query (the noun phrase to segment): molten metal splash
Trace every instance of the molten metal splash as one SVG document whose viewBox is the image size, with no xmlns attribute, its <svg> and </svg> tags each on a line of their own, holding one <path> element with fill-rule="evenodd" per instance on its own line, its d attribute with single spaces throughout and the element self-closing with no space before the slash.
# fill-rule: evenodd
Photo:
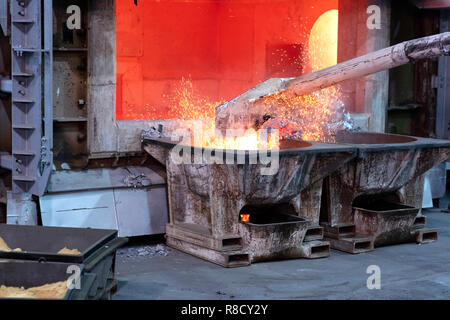
<svg viewBox="0 0 450 320">
<path fill-rule="evenodd" d="M 191 129 L 197 137 L 201 136 L 201 142 L 194 140 L 194 145 L 206 148 L 221 149 L 244 150 L 277 150 L 279 145 L 279 140 L 278 135 L 274 133 L 268 135 L 266 129 L 258 131 L 254 130 L 248 130 L 239 134 L 232 134 L 228 136 L 222 136 L 220 132 L 215 130 L 215 111 L 217 106 L 223 103 L 223 101 L 213 102 L 195 93 L 195 89 L 193 83 L 190 79 L 183 78 L 180 83 L 179 87 L 177 88 L 175 96 L 169 99 L 173 105 L 177 106 L 177 110 L 179 118 L 192 119 L 202 119 L 201 124 Z"/>
<path fill-rule="evenodd" d="M 262 126 L 260 131 L 250 130 L 229 136 L 222 136 L 220 132 L 215 130 L 215 107 L 223 102 L 209 101 L 195 93 L 192 81 L 188 79 L 182 79 L 179 87 L 176 92 L 176 96 L 170 100 L 178 106 L 180 118 L 202 119 L 202 125 L 191 129 L 202 131 L 194 134 L 201 137 L 200 141 L 196 141 L 195 145 L 209 148 L 220 149 L 251 150 L 275 150 L 279 148 L 279 138 L 321 142 L 334 142 L 334 131 L 343 129 L 344 107 L 340 99 L 340 93 L 337 87 L 330 87 L 314 93 L 301 96 L 293 96 L 284 92 L 263 98 L 261 102 L 269 109 L 276 110 L 277 117 L 270 119 Z"/>
<path fill-rule="evenodd" d="M 176 89 L 174 98 L 170 99 L 176 107 L 179 118 L 200 119 L 213 118 L 215 117 L 215 107 L 223 102 L 217 102 L 211 101 L 195 93 L 193 83 L 191 79 L 182 78 L 179 87 Z"/>
<path fill-rule="evenodd" d="M 344 107 L 340 99 L 340 91 L 335 87 L 330 87 L 314 93 L 300 96 L 293 96 L 287 93 L 283 92 L 263 98 L 261 102 L 269 108 L 277 110 L 277 118 L 282 120 L 289 125 L 283 127 L 283 136 L 296 139 L 319 142 L 334 142 L 333 136 L 344 114 Z"/>
<path fill-rule="evenodd" d="M 214 101 L 202 95 L 198 88 L 194 88 L 194 82 L 189 78 L 182 78 L 174 93 L 169 96 L 164 96 L 172 112 L 180 119 L 190 119 L 201 120 L 202 127 L 195 126 L 191 130 L 199 139 L 195 139 L 194 144 L 198 146 L 220 149 L 255 150 L 262 149 L 278 149 L 280 138 L 321 142 L 334 142 L 334 134 L 337 130 L 348 129 L 351 125 L 340 98 L 341 94 L 337 87 L 331 87 L 310 94 L 299 96 L 293 96 L 287 92 L 283 92 L 264 98 L 257 102 L 263 104 L 265 110 L 270 110 L 269 115 L 274 116 L 263 124 L 260 131 L 250 130 L 237 135 L 223 137 L 221 133 L 215 130 L 215 117 L 216 107 L 226 101 Z M 309 42 L 299 39 L 298 43 L 302 43 L 307 46 L 306 50 L 307 54 L 300 55 L 295 61 L 300 64 L 297 69 L 314 71 L 327 67 L 337 62 L 337 40 L 338 10 L 328 10 L 318 19 L 311 30 L 303 30 L 302 34 L 309 34 Z M 288 16 L 289 23 L 298 28 L 309 25 L 308 21 L 300 21 L 296 18 L 291 20 Z M 279 67 L 284 60 L 289 58 L 286 52 L 275 52 L 280 56 Z M 151 110 L 150 114 L 160 114 L 159 110 Z M 273 134 L 267 134 L 268 130 Z"/>
<path fill-rule="evenodd" d="M 196 141 L 195 145 L 218 149 L 254 150 L 263 149 L 278 149 L 280 138 L 321 142 L 334 142 L 334 133 L 338 130 L 346 129 L 352 126 L 348 122 L 348 116 L 345 112 L 343 104 L 340 99 L 341 93 L 337 87 L 329 87 L 313 93 L 300 96 L 293 96 L 287 92 L 283 92 L 263 98 L 259 101 L 267 110 L 271 110 L 270 114 L 276 117 L 269 120 L 261 126 L 262 131 L 249 130 L 238 135 L 224 137 L 215 130 L 215 114 L 216 106 L 220 105 L 225 101 L 211 101 L 197 93 L 192 80 L 188 78 L 182 78 L 180 83 L 173 96 L 165 97 L 176 112 L 178 117 L 184 119 L 202 119 L 202 128 L 192 128 L 192 130 L 201 130 L 201 134 L 195 133 L 197 137 L 201 136 L 201 142 Z M 304 60 L 311 60 L 309 63 L 313 70 L 321 69 L 321 59 L 312 59 L 318 52 L 329 50 L 323 48 L 320 41 L 310 41 L 308 50 L 310 56 L 298 57 Z M 314 37 L 322 37 L 322 31 Z M 332 56 L 338 53 L 333 48 Z M 267 134 L 267 130 L 278 134 Z"/>
</svg>

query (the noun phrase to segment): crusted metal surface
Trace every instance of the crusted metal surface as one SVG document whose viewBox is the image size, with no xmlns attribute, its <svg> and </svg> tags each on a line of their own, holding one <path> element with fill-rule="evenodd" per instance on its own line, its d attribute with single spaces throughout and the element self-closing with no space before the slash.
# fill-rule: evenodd
<svg viewBox="0 0 450 320">
<path fill-rule="evenodd" d="M 383 245 L 406 241 L 413 241 L 409 234 L 414 228 L 414 218 L 420 213 L 423 190 L 423 176 L 428 170 L 447 159 L 450 155 L 450 141 L 433 139 L 382 134 L 356 134 L 347 133 L 335 136 L 337 142 L 351 144 L 359 149 L 358 156 L 344 165 L 325 180 L 321 224 L 329 229 L 345 225 L 355 225 L 355 232 L 352 236 L 362 235 L 374 237 L 375 245 Z M 380 212 L 370 218 L 359 210 L 354 208 L 356 199 L 363 197 L 372 198 L 372 201 L 385 200 L 402 203 L 417 208 L 417 214 L 394 216 L 389 212 Z M 335 239 L 340 234 L 335 234 Z"/>
<path fill-rule="evenodd" d="M 253 262 L 265 260 L 285 258 L 313 257 L 314 247 L 328 249 L 328 243 L 321 242 L 319 237 L 314 245 L 303 242 L 308 228 L 318 227 L 320 203 L 321 180 L 357 155 L 354 147 L 328 144 L 296 142 L 283 143 L 279 153 L 279 171 L 273 175 L 261 175 L 261 169 L 266 166 L 262 164 L 225 164 L 175 164 L 170 154 L 170 149 L 174 147 L 174 143 L 163 139 L 144 139 L 144 149 L 160 161 L 166 165 L 168 179 L 170 223 L 186 230 L 195 225 L 202 226 L 202 234 L 205 238 L 204 243 L 209 239 L 242 238 L 240 249 L 247 250 Z M 290 204 L 298 217 L 302 215 L 302 208 L 309 208 L 304 222 L 296 225 L 279 225 L 251 226 L 240 223 L 239 212 L 247 205 L 262 205 Z M 215 262 L 212 254 L 206 257 L 197 253 L 208 246 L 199 241 L 195 250 L 188 248 L 184 250 Z M 177 232 L 173 233 L 191 246 L 192 239 Z M 225 150 L 224 157 L 228 154 L 237 152 L 234 150 Z M 327 252 L 316 257 L 328 256 Z M 182 246 L 179 241 L 178 248 Z"/>
</svg>

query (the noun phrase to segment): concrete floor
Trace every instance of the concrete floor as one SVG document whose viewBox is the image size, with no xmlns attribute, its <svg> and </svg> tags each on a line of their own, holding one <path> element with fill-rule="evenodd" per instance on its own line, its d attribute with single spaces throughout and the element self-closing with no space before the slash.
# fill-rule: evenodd
<svg viewBox="0 0 450 320">
<path fill-rule="evenodd" d="M 439 228 L 439 241 L 425 245 L 407 244 L 377 248 L 373 252 L 357 255 L 352 255 L 332 250 L 330 258 L 315 260 L 298 259 L 254 264 L 250 267 L 231 269 L 223 268 L 172 249 L 164 256 L 158 254 L 146 256 L 120 254 L 117 260 L 117 277 L 119 281 L 119 288 L 113 299 L 166 299 L 170 300 L 185 299 L 259 299 L 450 299 L 450 214 L 443 213 L 436 208 L 423 211 L 427 218 L 427 228 Z M 369 275 L 365 272 L 370 265 L 378 265 L 381 270 L 381 290 L 369 290 L 366 285 Z M 138 244 L 130 244 L 131 248 L 140 248 Z"/>
</svg>

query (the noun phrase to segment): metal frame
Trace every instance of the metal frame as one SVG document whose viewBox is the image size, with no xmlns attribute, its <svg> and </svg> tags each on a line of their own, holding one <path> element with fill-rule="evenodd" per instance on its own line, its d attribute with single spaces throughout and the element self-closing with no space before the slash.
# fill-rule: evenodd
<svg viewBox="0 0 450 320">
<path fill-rule="evenodd" d="M 437 137 L 442 138 L 450 139 L 450 56 L 444 56 L 439 58 L 439 64 L 437 88 L 437 100 L 436 123 L 436 131 Z M 441 10 L 440 28 L 440 32 L 446 32 L 450 31 L 450 9 L 445 10 Z"/>
<path fill-rule="evenodd" d="M 53 156 L 52 150 L 53 146 L 53 70 L 52 66 L 53 56 L 53 49 L 52 0 L 10 1 L 12 62 L 11 78 L 12 112 L 12 176 L 14 193 L 31 193 L 39 196 L 45 193 L 51 171 Z"/>
</svg>

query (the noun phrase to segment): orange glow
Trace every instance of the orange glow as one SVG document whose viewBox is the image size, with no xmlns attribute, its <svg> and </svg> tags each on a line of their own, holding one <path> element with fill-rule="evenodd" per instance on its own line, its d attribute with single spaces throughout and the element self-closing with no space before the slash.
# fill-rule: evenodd
<svg viewBox="0 0 450 320">
<path fill-rule="evenodd" d="M 215 118 L 215 108 L 225 101 L 210 101 L 208 96 L 202 95 L 199 91 L 194 89 L 194 83 L 191 78 L 183 78 L 179 81 L 174 83 L 174 92 L 168 96 L 164 95 L 161 97 L 166 100 L 167 104 L 173 106 L 173 110 L 172 111 L 175 118 L 196 119 L 200 119 Z M 158 118 L 164 118 L 164 112 L 154 106 L 148 107 L 148 112 L 155 115 Z"/>
<path fill-rule="evenodd" d="M 330 10 L 320 16 L 315 23 L 311 31 L 309 41 L 309 48 L 310 62 L 312 67 L 312 71 L 320 70 L 331 66 L 337 64 L 337 57 L 338 25 L 338 10 Z"/>
<path fill-rule="evenodd" d="M 116 0 L 117 91 L 116 98 L 116 120 L 160 119 L 214 117 L 214 107 L 221 102 L 230 100 L 261 82 L 273 77 L 294 77 L 311 71 L 308 52 L 310 34 L 316 20 L 326 12 L 338 8 L 338 0 L 299 0 L 279 1 L 265 0 L 257 1 L 235 0 L 153 0 L 139 1 L 137 6 L 130 0 Z"/>
<path fill-rule="evenodd" d="M 241 221 L 247 223 L 251 222 L 250 221 L 250 214 L 241 214 L 240 217 Z"/>
<path fill-rule="evenodd" d="M 263 99 L 263 103 L 269 106 L 276 106 L 279 111 L 278 117 L 284 120 L 293 121 L 298 125 L 298 129 L 301 131 L 301 139 L 306 141 L 327 142 L 331 142 L 334 140 L 332 131 L 329 125 L 333 119 L 333 106 L 339 103 L 340 91 L 335 87 L 329 87 L 314 94 L 310 94 L 301 96 L 293 96 L 283 92 Z M 296 128 L 288 128 L 292 132 Z"/>
<path fill-rule="evenodd" d="M 246 150 L 279 150 L 279 135 L 276 131 L 271 134 L 267 134 L 263 131 L 247 130 L 246 132 L 242 132 L 239 136 L 231 137 L 225 137 L 217 136 L 218 132 L 211 131 L 211 134 L 204 134 L 202 141 L 202 146 L 214 149 Z"/>
</svg>

